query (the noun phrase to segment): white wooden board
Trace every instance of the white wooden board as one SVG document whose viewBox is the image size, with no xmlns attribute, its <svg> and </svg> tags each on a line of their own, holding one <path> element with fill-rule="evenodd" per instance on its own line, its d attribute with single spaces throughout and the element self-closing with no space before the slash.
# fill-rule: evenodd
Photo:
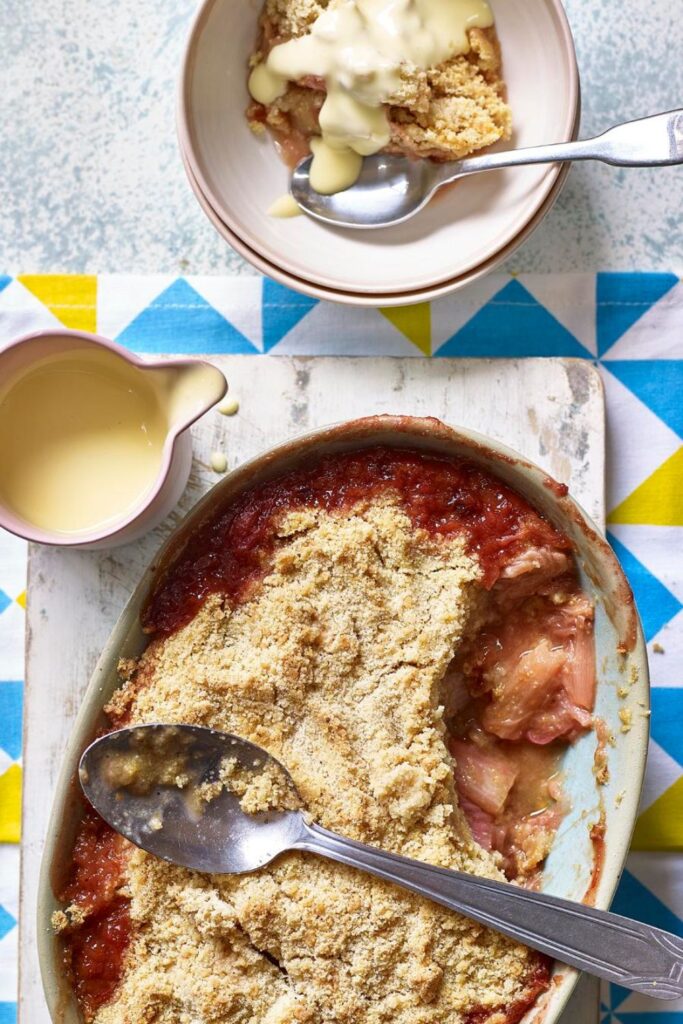
<svg viewBox="0 0 683 1024">
<path fill-rule="evenodd" d="M 574 360 L 424 360 L 416 358 L 308 358 L 229 356 L 211 360 L 223 370 L 240 402 L 240 414 L 228 419 L 212 411 L 193 429 L 195 456 L 191 480 L 179 507 L 158 529 L 137 543 L 110 551 L 88 552 L 32 546 L 29 557 L 27 656 L 25 703 L 23 833 L 21 878 L 19 1019 L 22 1024 L 49 1024 L 36 957 L 36 891 L 42 847 L 59 762 L 84 690 L 102 648 L 128 596 L 156 549 L 201 494 L 217 479 L 208 466 L 210 452 L 224 449 L 230 468 L 279 441 L 316 426 L 379 412 L 436 416 L 449 424 L 467 426 L 502 440 L 570 486 L 573 495 L 601 526 L 604 521 L 604 409 L 601 383 L 596 371 L 587 363 Z M 563 1024 L 594 1024 L 598 1018 L 597 986 L 587 979 L 565 1013 Z"/>
</svg>

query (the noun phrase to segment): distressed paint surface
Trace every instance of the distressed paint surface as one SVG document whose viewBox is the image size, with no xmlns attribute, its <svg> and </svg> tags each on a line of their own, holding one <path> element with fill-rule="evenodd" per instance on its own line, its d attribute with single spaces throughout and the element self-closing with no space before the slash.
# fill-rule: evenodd
<svg viewBox="0 0 683 1024">
<path fill-rule="evenodd" d="M 3 106 L 3 138 L 0 147 L 0 265 L 6 270 L 93 272 L 228 272 L 254 275 L 254 271 L 218 237 L 201 212 L 187 184 L 176 147 L 174 117 L 176 79 L 189 23 L 198 4 L 192 0 L 118 0 L 42 0 L 37 4 L 0 0 L 0 83 Z M 516 272 L 606 269 L 683 269 L 683 175 L 678 168 L 625 171 L 587 163 L 574 167 L 565 191 L 548 218 L 505 268 Z M 583 131 L 593 135 L 616 122 L 679 106 L 683 95 L 683 24 L 679 0 L 599 0 L 564 0 L 576 39 L 583 84 Z"/>
<path fill-rule="evenodd" d="M 36 961 L 35 904 L 40 860 L 53 787 L 68 736 L 90 675 L 119 613 L 154 553 L 189 508 L 219 477 L 209 469 L 210 452 L 224 451 L 230 469 L 277 442 L 322 424 L 379 412 L 436 416 L 447 422 L 482 431 L 510 445 L 560 479 L 600 525 L 604 524 L 604 409 L 602 389 L 596 370 L 585 362 L 570 360 L 445 360 L 260 357 L 257 366 L 251 356 L 229 356 L 211 360 L 223 370 L 240 405 L 239 414 L 229 418 L 210 412 L 193 429 L 195 458 L 190 482 L 178 509 L 158 529 L 139 542 L 112 551 L 90 552 L 33 546 L 30 551 L 25 715 L 24 792 L 40 796 L 24 802 L 22 880 L 22 930 L 20 946 L 20 1024 L 49 1024 Z M 594 1024 L 598 989 L 589 980 L 567 1012 L 567 1023 Z"/>
</svg>

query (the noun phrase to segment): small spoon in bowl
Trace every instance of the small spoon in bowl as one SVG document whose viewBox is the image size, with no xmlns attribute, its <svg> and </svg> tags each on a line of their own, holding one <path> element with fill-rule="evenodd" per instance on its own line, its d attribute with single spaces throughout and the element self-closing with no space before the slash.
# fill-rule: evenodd
<svg viewBox="0 0 683 1024">
<path fill-rule="evenodd" d="M 116 731 L 94 742 L 82 756 L 78 773 L 86 797 L 104 820 L 133 843 L 157 857 L 201 872 L 241 874 L 262 868 L 283 852 L 294 850 L 315 854 L 364 871 L 400 886 L 481 923 L 558 960 L 619 985 L 663 1000 L 683 997 L 683 939 L 640 922 L 541 893 L 412 860 L 343 837 L 309 821 L 298 808 L 295 786 L 284 767 L 263 749 L 236 736 L 189 725 L 150 725 Z M 278 793 L 278 803 L 265 809 L 258 803 L 245 810 L 252 782 L 256 793 Z M 268 787 L 258 784 L 266 773 Z"/>
<path fill-rule="evenodd" d="M 412 217 L 426 205 L 438 189 L 459 179 L 476 173 L 508 167 L 587 160 L 598 160 L 612 165 L 630 167 L 664 166 L 683 163 L 683 110 L 676 110 L 619 125 L 592 139 L 487 154 L 454 162 L 440 163 L 381 153 L 365 158 L 358 180 L 349 189 L 330 195 L 323 195 L 312 188 L 310 181 L 311 156 L 304 158 L 293 171 L 290 186 L 291 194 L 302 210 L 321 222 L 334 226 L 361 229 L 383 228 L 401 223 Z"/>
</svg>

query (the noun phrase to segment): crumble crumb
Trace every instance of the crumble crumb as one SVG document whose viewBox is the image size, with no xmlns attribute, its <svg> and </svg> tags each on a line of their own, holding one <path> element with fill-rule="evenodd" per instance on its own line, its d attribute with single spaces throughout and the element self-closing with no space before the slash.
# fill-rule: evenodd
<svg viewBox="0 0 683 1024">
<path fill-rule="evenodd" d="M 614 735 L 608 728 L 605 722 L 600 719 L 595 719 L 595 730 L 598 741 L 594 757 L 593 774 L 598 785 L 605 786 L 609 783 L 610 777 L 607 747 L 615 745 L 615 739 Z"/>
<path fill-rule="evenodd" d="M 602 786 L 606 786 L 610 780 L 609 768 L 605 751 L 601 751 L 595 755 L 593 773 L 597 783 Z"/>
<path fill-rule="evenodd" d="M 75 904 L 72 904 L 64 910 L 59 910 L 54 912 L 51 917 L 51 923 L 56 933 L 60 933 L 72 928 L 78 927 L 85 922 L 88 914 L 86 908 Z"/>
<path fill-rule="evenodd" d="M 661 654 L 665 654 L 665 649 L 659 642 L 654 642 L 652 645 L 652 649 L 654 653 Z"/>
<path fill-rule="evenodd" d="M 122 658 L 118 660 L 117 671 L 121 682 L 129 681 L 135 673 L 137 666 L 136 660 L 129 658 Z"/>
<path fill-rule="evenodd" d="M 286 775 L 270 760 L 255 770 L 246 770 L 234 757 L 222 759 L 216 782 L 207 782 L 198 787 L 197 796 L 202 803 L 210 802 L 226 790 L 240 797 L 240 807 L 247 814 L 256 814 L 274 810 L 280 811 L 297 809 L 301 804 Z"/>
<path fill-rule="evenodd" d="M 631 730 L 632 726 L 632 710 L 629 708 L 623 708 L 619 710 L 619 718 L 621 722 L 621 732 L 625 734 Z"/>
</svg>

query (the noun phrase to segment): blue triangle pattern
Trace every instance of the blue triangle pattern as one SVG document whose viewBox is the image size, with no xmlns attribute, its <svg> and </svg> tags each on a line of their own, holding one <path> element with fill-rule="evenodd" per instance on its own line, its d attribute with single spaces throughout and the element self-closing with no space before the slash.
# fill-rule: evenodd
<svg viewBox="0 0 683 1024">
<path fill-rule="evenodd" d="M 0 614 L 10 606 L 12 602 L 6 593 L 0 588 Z"/>
<path fill-rule="evenodd" d="M 256 353 L 256 347 L 183 279 L 179 278 L 164 291 L 129 324 L 116 340 L 136 351 L 147 353 L 179 353 L 194 352 L 204 354 L 243 353 Z"/>
<path fill-rule="evenodd" d="M 8 286 L 12 279 L 12 278 L 6 275 L 0 275 L 0 293 Z"/>
<path fill-rule="evenodd" d="M 0 904 L 0 940 L 4 938 L 17 924 L 16 919 Z"/>
<path fill-rule="evenodd" d="M 649 1012 L 635 1012 L 621 1011 L 618 1017 L 612 1019 L 620 1024 L 683 1024 L 683 1012 L 679 1011 Z"/>
<path fill-rule="evenodd" d="M 621 1011 L 618 1016 L 612 1019 L 620 1024 L 683 1024 L 683 1012 L 679 1011 L 649 1012 L 633 1012 Z"/>
<path fill-rule="evenodd" d="M 608 538 L 628 578 L 633 591 L 647 641 L 651 640 L 667 622 L 677 614 L 683 606 L 673 594 L 613 535 L 608 532 Z"/>
<path fill-rule="evenodd" d="M 597 274 L 597 329 L 598 355 L 601 356 L 655 304 L 678 283 L 678 276 L 666 273 L 638 273 L 603 272 Z"/>
<path fill-rule="evenodd" d="M 0 1002 L 0 1024 L 16 1024 L 17 1020 L 17 1004 L 8 1002 Z"/>
<path fill-rule="evenodd" d="M 606 367 L 647 406 L 674 431 L 683 437 L 683 360 L 629 360 L 627 361 L 606 361 Z"/>
<path fill-rule="evenodd" d="M 537 356 L 593 358 L 591 353 L 525 288 L 517 280 L 512 280 L 499 292 L 438 350 L 436 356 L 485 357 L 533 357 Z"/>
<path fill-rule="evenodd" d="M 635 877 L 630 871 L 625 870 L 616 893 L 611 909 L 615 913 L 630 916 L 637 916 L 638 920 L 650 925 L 667 930 L 678 936 L 683 938 L 683 921 L 675 914 L 648 888 Z"/>
<path fill-rule="evenodd" d="M 0 746 L 14 760 L 18 759 L 21 753 L 22 731 L 23 683 L 15 681 L 1 681 L 0 686 Z"/>
<path fill-rule="evenodd" d="M 648 889 L 629 872 L 625 870 L 611 908 L 615 913 L 630 917 L 634 916 L 646 923 L 669 931 L 683 938 L 683 922 Z M 632 992 L 617 985 L 610 985 L 611 1008 L 614 1012 Z M 645 1024 L 648 1015 L 619 1011 L 619 1020 L 629 1021 L 633 1024 Z M 661 1014 L 649 1015 L 661 1023 L 663 1018 Z"/>
<path fill-rule="evenodd" d="M 262 316 L 264 351 L 267 352 L 277 344 L 318 304 L 319 300 L 300 294 L 269 278 L 264 278 L 262 296 Z"/>
<path fill-rule="evenodd" d="M 632 994 L 631 991 L 616 984 L 609 984 L 610 994 L 610 1000 L 612 1004 L 612 1011 L 616 1011 L 621 1004 Z M 614 1022 L 621 1021 L 621 1016 L 617 1018 L 611 1014 L 609 1019 Z M 633 912 L 632 910 L 628 916 L 633 916 Z"/>
<path fill-rule="evenodd" d="M 651 691 L 652 714 L 651 721 L 651 730 L 653 739 L 676 761 L 681 762 L 683 750 L 681 746 L 681 724 L 683 720 L 683 688 L 653 687 Z"/>
</svg>

